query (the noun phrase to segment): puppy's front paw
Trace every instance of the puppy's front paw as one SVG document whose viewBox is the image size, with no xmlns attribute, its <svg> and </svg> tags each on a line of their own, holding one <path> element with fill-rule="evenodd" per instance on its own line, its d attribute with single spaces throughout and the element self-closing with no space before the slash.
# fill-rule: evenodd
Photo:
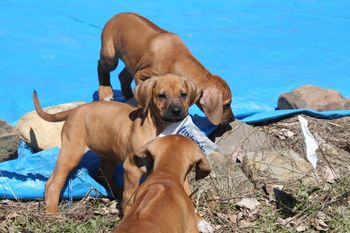
<svg viewBox="0 0 350 233">
<path fill-rule="evenodd" d="M 99 89 L 98 94 L 99 92 L 99 100 L 110 101 L 114 100 L 113 99 L 113 91 L 111 86 L 100 86 Z"/>
<path fill-rule="evenodd" d="M 214 229 L 212 225 L 206 221 L 202 219 L 203 220 L 200 220 L 197 224 L 198 231 L 202 233 L 213 233 L 214 231 Z"/>
</svg>

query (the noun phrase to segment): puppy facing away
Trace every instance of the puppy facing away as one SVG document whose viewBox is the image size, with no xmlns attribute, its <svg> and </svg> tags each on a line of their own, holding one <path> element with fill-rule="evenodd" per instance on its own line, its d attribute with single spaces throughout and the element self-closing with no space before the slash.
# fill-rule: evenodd
<svg viewBox="0 0 350 233">
<path fill-rule="evenodd" d="M 168 73 L 173 73 L 191 80 L 202 92 L 201 97 L 197 103 L 199 107 L 206 115 L 211 122 L 216 125 L 232 121 L 234 117 L 230 106 L 232 98 L 230 89 L 226 82 L 218 76 L 212 74 L 196 59 L 178 36 L 162 29 L 143 17 L 133 13 L 121 13 L 111 18 L 104 27 L 101 37 L 101 43 L 100 58 L 98 62 L 99 94 L 100 100 L 109 100 L 113 98 L 113 94 L 110 79 L 110 72 L 117 68 L 119 58 L 124 62 L 125 67 L 119 75 L 119 78 L 123 95 L 128 99 L 132 97 L 133 93 L 131 87 L 131 83 L 134 77 L 137 86 L 143 81 L 153 76 Z"/>
<path fill-rule="evenodd" d="M 127 203 L 131 204 L 130 197 L 138 185 L 143 172 L 135 164 L 132 158 L 136 150 L 154 138 L 165 129 L 170 122 L 183 120 L 188 115 L 188 108 L 199 98 L 199 93 L 194 85 L 189 81 L 172 74 L 154 77 L 145 81 L 135 89 L 135 98 L 142 107 L 134 107 L 124 103 L 100 101 L 85 104 L 71 110 L 52 114 L 44 112 L 40 105 L 36 92 L 33 93 L 35 108 L 39 116 L 43 119 L 52 122 L 65 121 L 61 135 L 62 144 L 54 170 L 46 185 L 45 192 L 45 199 L 47 207 L 46 212 L 50 214 L 58 213 L 57 208 L 61 191 L 70 172 L 76 167 L 87 150 L 92 150 L 101 156 L 101 168 L 106 176 L 107 180 L 116 196 L 121 196 L 121 190 L 117 189 L 112 179 L 112 175 L 117 163 L 122 162 L 125 171 L 124 180 L 123 205 L 124 213 L 127 213 Z"/>
<path fill-rule="evenodd" d="M 170 135 L 152 140 L 136 152 L 134 158 L 135 164 L 141 167 L 150 167 L 149 164 L 153 162 L 153 171 L 142 185 L 140 185 L 133 196 L 134 202 L 129 211 L 115 231 L 117 233 L 126 233 L 130 232 L 147 233 L 191 233 L 198 232 L 195 208 L 190 198 L 184 189 L 184 182 L 189 172 L 193 166 L 196 166 L 196 180 L 206 177 L 210 172 L 210 167 L 208 162 L 204 155 L 196 144 L 187 138 L 179 135 Z"/>
</svg>

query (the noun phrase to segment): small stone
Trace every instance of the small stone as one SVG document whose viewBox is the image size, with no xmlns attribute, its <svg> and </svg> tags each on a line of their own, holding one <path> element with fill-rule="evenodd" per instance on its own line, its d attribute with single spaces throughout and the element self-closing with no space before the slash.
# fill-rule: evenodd
<svg viewBox="0 0 350 233">
<path fill-rule="evenodd" d="M 243 198 L 242 200 L 237 203 L 237 204 L 239 207 L 243 207 L 249 209 L 249 210 L 253 210 L 259 205 L 260 205 L 259 201 L 256 200 L 258 199 L 252 198 Z"/>
<path fill-rule="evenodd" d="M 19 137 L 15 128 L 10 125 L 4 121 L 0 120 L 0 162 L 6 161 L 17 157 L 17 151 L 19 143 Z"/>
<path fill-rule="evenodd" d="M 338 92 L 336 90 L 324 88 L 318 86 L 308 85 L 304 85 L 290 92 L 280 95 L 278 102 L 278 109 L 311 109 L 319 111 L 332 110 L 350 109 L 350 99 L 345 98 Z"/>
</svg>

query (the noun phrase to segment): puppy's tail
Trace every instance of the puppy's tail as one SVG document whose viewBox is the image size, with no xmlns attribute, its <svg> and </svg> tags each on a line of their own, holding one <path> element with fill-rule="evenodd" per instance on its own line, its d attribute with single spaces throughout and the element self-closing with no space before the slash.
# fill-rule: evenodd
<svg viewBox="0 0 350 233">
<path fill-rule="evenodd" d="M 53 114 L 48 113 L 43 110 L 40 104 L 37 93 L 34 89 L 33 94 L 33 100 L 36 111 L 39 116 L 43 119 L 50 122 L 58 122 L 66 120 L 71 110 L 60 112 Z"/>
</svg>

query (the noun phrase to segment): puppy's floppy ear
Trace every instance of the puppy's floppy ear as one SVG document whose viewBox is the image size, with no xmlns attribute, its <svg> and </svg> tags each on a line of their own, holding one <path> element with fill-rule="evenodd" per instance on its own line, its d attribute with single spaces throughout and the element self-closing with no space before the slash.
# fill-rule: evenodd
<svg viewBox="0 0 350 233">
<path fill-rule="evenodd" d="M 152 169 L 153 163 L 154 162 L 148 149 L 146 148 L 142 148 L 136 152 L 133 157 L 133 161 L 135 165 L 141 169 L 145 174 L 149 173 Z"/>
<path fill-rule="evenodd" d="M 138 85 L 136 87 L 134 93 L 135 98 L 140 106 L 143 108 L 143 109 L 144 114 L 147 110 L 149 106 L 150 102 L 152 98 L 153 89 L 155 86 L 157 82 L 157 79 L 154 77 L 151 78 L 146 80 L 142 82 Z"/>
<path fill-rule="evenodd" d="M 209 175 L 209 174 L 211 171 L 210 165 L 207 159 L 201 150 L 198 147 L 196 154 L 196 169 L 195 180 L 198 180 L 204 178 Z"/>
<path fill-rule="evenodd" d="M 216 89 L 212 87 L 208 87 L 202 91 L 202 96 L 199 102 L 202 108 L 209 120 L 212 124 L 217 125 L 219 124 L 223 115 L 223 111 L 222 94 Z"/>
<path fill-rule="evenodd" d="M 200 99 L 201 92 L 193 82 L 186 78 L 185 83 L 186 84 L 189 97 L 189 106 L 193 104 L 198 101 L 199 97 Z"/>
<path fill-rule="evenodd" d="M 158 138 L 156 138 L 147 143 L 136 151 L 133 157 L 133 158 L 135 165 L 139 167 L 143 172 L 148 173 L 151 171 L 154 161 L 158 154 L 159 142 Z"/>
</svg>

